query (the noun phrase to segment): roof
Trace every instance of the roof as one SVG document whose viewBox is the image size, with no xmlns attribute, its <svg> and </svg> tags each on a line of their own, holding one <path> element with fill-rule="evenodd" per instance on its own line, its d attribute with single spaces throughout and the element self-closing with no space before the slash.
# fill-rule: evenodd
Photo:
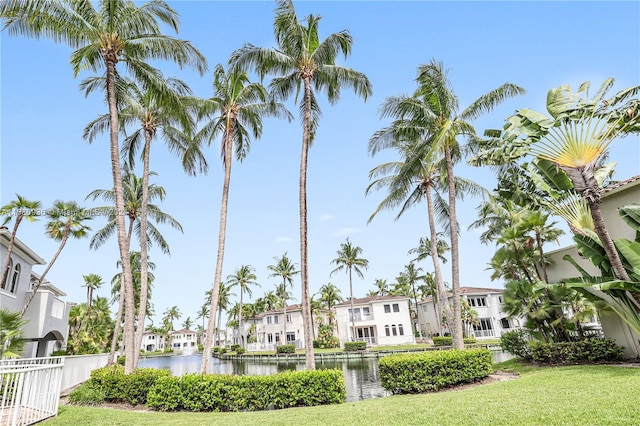
<svg viewBox="0 0 640 426">
<path fill-rule="evenodd" d="M 261 317 L 265 315 L 281 313 L 284 313 L 284 308 L 277 308 L 279 309 L 274 309 L 257 314 L 256 317 Z M 299 311 L 302 310 L 302 306 L 299 304 L 295 304 L 287 306 L 287 312 Z"/>
<path fill-rule="evenodd" d="M 171 331 L 171 335 L 178 334 L 194 334 L 197 332 L 184 328 L 186 329 L 176 330 L 172 332 Z"/>
<path fill-rule="evenodd" d="M 640 185 L 640 175 L 637 175 L 630 178 L 607 186 L 601 189 L 600 193 L 602 197 L 605 197 L 621 191 L 627 190 L 637 185 Z"/>
<path fill-rule="evenodd" d="M 16 237 L 14 240 L 14 244 L 13 251 L 17 254 L 22 257 L 33 265 L 43 265 L 47 263 L 24 243 Z M 0 242 L 7 248 L 11 239 L 11 232 L 5 227 L 0 227 Z"/>
<path fill-rule="evenodd" d="M 494 293 L 500 293 L 500 294 L 504 293 L 504 289 L 487 288 L 477 287 L 461 287 L 460 289 L 461 295 L 484 295 Z M 417 303 L 427 303 L 425 302 L 431 303 L 433 299 L 431 295 L 425 299 Z M 447 297 L 451 297 L 453 292 L 447 292 Z"/>
<path fill-rule="evenodd" d="M 61 290 L 56 287 L 47 280 L 45 279 L 40 285 L 38 291 L 47 289 L 54 293 L 56 296 L 61 297 L 67 296 L 67 294 Z M 30 280 L 31 282 L 35 282 L 39 280 L 41 276 L 38 274 L 32 271 L 31 274 Z"/>
<path fill-rule="evenodd" d="M 354 298 L 353 301 L 354 304 L 367 304 L 376 302 L 391 301 L 409 300 L 409 297 L 403 296 L 386 295 L 382 296 L 372 295 L 374 296 L 369 296 L 362 298 Z M 351 304 L 351 300 L 347 300 L 343 302 L 335 305 L 336 307 L 341 306 L 348 306 Z"/>
</svg>

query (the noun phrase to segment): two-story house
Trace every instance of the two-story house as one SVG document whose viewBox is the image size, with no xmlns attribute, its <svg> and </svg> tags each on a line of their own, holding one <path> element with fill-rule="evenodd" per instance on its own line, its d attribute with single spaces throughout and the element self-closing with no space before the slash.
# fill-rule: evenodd
<svg viewBox="0 0 640 426">
<path fill-rule="evenodd" d="M 175 331 L 171 332 L 169 336 L 170 344 L 173 351 L 190 352 L 194 352 L 198 350 L 197 341 L 197 332 L 187 329 L 182 329 Z"/>
<path fill-rule="evenodd" d="M 166 343 L 165 335 L 162 333 L 158 333 L 151 331 L 145 331 L 142 336 L 141 345 L 140 351 L 149 352 L 164 351 Z"/>
<path fill-rule="evenodd" d="M 509 318 L 503 309 L 503 289 L 499 289 L 472 287 L 460 287 L 461 297 L 477 315 L 474 322 L 466 324 L 467 334 L 472 334 L 479 340 L 494 339 L 498 338 L 505 332 L 522 327 L 522 318 Z M 418 303 L 420 316 L 420 325 L 422 333 L 426 336 L 451 333 L 446 324 L 442 324 L 442 314 L 437 311 L 437 302 L 435 305 L 432 296 Z M 453 303 L 453 298 L 450 292 L 447 300 L 451 306 Z"/>
<path fill-rule="evenodd" d="M 259 314 L 256 318 L 258 321 L 256 324 L 257 342 L 248 345 L 247 349 L 251 351 L 262 350 L 274 350 L 277 345 L 284 344 L 293 344 L 298 348 L 304 348 L 305 336 L 304 324 L 301 304 L 297 304 L 286 307 L 286 318 L 283 308 L 267 311 Z M 321 310 L 313 315 L 313 339 L 317 336 L 319 324 L 327 322 L 328 310 Z"/>
<path fill-rule="evenodd" d="M 49 356 L 53 351 L 65 348 L 68 336 L 68 330 L 69 304 L 62 299 L 66 294 L 46 280 L 45 280 L 38 289 L 22 319 L 29 321 L 23 328 L 23 337 L 26 342 L 22 355 L 25 358 Z M 34 284 L 38 282 L 40 276 L 32 271 L 33 265 L 43 265 L 47 263 L 24 243 L 16 237 L 8 267 L 9 273 L 5 281 L 0 284 L 0 306 L 11 311 L 20 311 L 24 306 L 29 295 L 33 293 Z M 0 262 L 4 268 L 11 234 L 6 227 L 0 227 Z"/>
<path fill-rule="evenodd" d="M 364 298 L 353 299 L 353 313 L 351 309 L 351 303 L 350 299 L 334 306 L 339 338 L 342 344 L 351 341 L 365 341 L 369 346 L 384 345 L 394 345 L 415 343 L 415 338 L 412 329 L 412 324 L 409 305 L 410 301 L 409 297 L 389 295 L 385 296 L 368 296 Z"/>
</svg>

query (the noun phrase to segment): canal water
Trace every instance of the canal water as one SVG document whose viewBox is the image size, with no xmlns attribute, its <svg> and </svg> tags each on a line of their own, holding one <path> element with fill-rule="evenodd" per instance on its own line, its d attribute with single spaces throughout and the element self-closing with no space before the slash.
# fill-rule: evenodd
<svg viewBox="0 0 640 426">
<path fill-rule="evenodd" d="M 316 360 L 316 368 L 321 369 L 340 369 L 343 373 L 347 395 L 347 402 L 382 397 L 390 395 L 381 387 L 378 366 L 378 358 L 366 358 L 364 359 L 338 360 L 326 361 Z M 222 360 L 212 357 L 210 367 L 210 373 L 242 375 L 267 375 L 283 371 L 289 371 L 304 370 L 305 366 L 304 362 L 261 362 L 253 360 Z M 194 355 L 141 358 L 139 364 L 140 368 L 170 369 L 174 375 L 179 376 L 189 373 L 199 373 L 201 366 L 201 354 Z M 501 362 L 513 357 L 509 354 L 497 351 L 493 351 L 494 362 Z"/>
</svg>

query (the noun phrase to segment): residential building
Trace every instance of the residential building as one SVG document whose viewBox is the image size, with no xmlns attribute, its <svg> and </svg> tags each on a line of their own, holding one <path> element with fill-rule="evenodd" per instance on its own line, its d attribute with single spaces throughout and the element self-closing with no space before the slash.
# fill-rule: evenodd
<svg viewBox="0 0 640 426">
<path fill-rule="evenodd" d="M 145 331 L 143 334 L 141 344 L 141 351 L 147 352 L 151 352 L 164 351 L 166 343 L 165 335 L 162 333 L 158 333 L 151 331 Z"/>
<path fill-rule="evenodd" d="M 369 296 L 362 298 L 353 299 L 353 316 L 351 310 L 351 300 L 335 305 L 335 314 L 338 331 L 338 336 L 342 345 L 346 342 L 353 341 L 365 341 L 369 346 L 406 344 L 415 343 L 415 339 L 412 329 L 412 322 L 410 312 L 410 301 L 409 297 L 389 295 L 385 296 Z M 353 329 L 352 324 L 355 325 L 355 336 Z"/>
<path fill-rule="evenodd" d="M 302 312 L 302 307 L 299 303 L 286 307 L 286 319 L 283 308 L 268 311 L 261 313 L 256 316 L 256 342 L 247 345 L 247 349 L 251 351 L 264 350 L 275 350 L 275 347 L 281 344 L 293 344 L 298 348 L 304 348 L 305 336 L 304 322 Z M 321 311 L 313 314 L 313 339 L 317 335 L 319 325 L 327 322 L 328 314 L 328 310 L 319 310 Z M 286 337 L 284 334 L 285 324 L 286 326 Z"/>
<path fill-rule="evenodd" d="M 68 333 L 68 323 L 70 304 L 62 299 L 66 294 L 45 279 L 38 289 L 23 318 L 29 322 L 23 327 L 23 337 L 26 341 L 22 356 L 26 358 L 50 356 L 53 351 L 66 348 Z M 34 287 L 41 277 L 32 270 L 34 265 L 45 265 L 45 261 L 16 237 L 9 263 L 9 273 L 4 283 L 0 283 L 0 306 L 11 311 L 21 311 Z M 0 227 L 0 264 L 4 267 L 11 235 L 6 227 Z"/>
<path fill-rule="evenodd" d="M 640 175 L 631 178 L 606 187 L 601 190 L 601 212 L 608 231 L 613 239 L 625 238 L 633 241 L 636 237 L 634 230 L 625 223 L 617 212 L 619 208 L 627 205 L 640 203 Z M 576 245 L 572 245 L 547 253 L 550 264 L 547 268 L 548 277 L 550 282 L 557 282 L 567 278 L 580 276 L 580 274 L 572 264 L 563 258 L 568 254 L 582 269 L 595 276 L 599 276 L 600 272 L 590 261 L 579 254 Z M 605 337 L 614 339 L 624 350 L 625 356 L 632 358 L 640 358 L 640 336 L 636 333 L 622 320 L 614 313 L 610 311 L 599 311 L 599 320 Z"/>
<path fill-rule="evenodd" d="M 462 300 L 467 302 L 470 308 L 477 313 L 477 321 L 472 324 L 467 324 L 467 335 L 473 334 L 477 340 L 496 339 L 504 333 L 524 325 L 522 318 L 509 318 L 503 309 L 503 289 L 472 287 L 460 287 Z M 437 312 L 437 302 L 434 306 L 433 297 L 429 297 L 423 301 L 418 302 L 422 333 L 426 336 L 433 336 L 451 332 L 445 324 L 440 331 L 441 312 Z M 448 293 L 448 304 L 453 305 L 452 293 Z"/>
<path fill-rule="evenodd" d="M 180 330 L 174 331 L 169 334 L 169 337 L 171 348 L 174 352 L 178 351 L 187 352 L 193 352 L 197 351 L 198 347 L 197 342 L 197 332 L 187 329 L 182 329 Z"/>
</svg>

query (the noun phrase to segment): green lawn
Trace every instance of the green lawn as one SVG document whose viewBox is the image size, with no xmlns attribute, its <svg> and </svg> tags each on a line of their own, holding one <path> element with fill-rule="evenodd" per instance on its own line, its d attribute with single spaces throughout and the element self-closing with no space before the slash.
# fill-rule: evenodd
<svg viewBox="0 0 640 426">
<path fill-rule="evenodd" d="M 519 372 L 523 375 L 517 379 L 439 393 L 388 397 L 338 405 L 301 408 L 264 412 L 220 413 L 187 413 L 130 412 L 110 409 L 69 406 L 61 406 L 57 417 L 44 423 L 48 425 L 170 425 L 288 425 L 293 424 L 306 425 L 503 425 L 638 425 L 640 414 L 638 391 L 640 387 L 640 369 L 620 366 L 577 366 L 546 368 L 522 366 L 513 361 L 498 365 L 503 369 Z"/>
</svg>

